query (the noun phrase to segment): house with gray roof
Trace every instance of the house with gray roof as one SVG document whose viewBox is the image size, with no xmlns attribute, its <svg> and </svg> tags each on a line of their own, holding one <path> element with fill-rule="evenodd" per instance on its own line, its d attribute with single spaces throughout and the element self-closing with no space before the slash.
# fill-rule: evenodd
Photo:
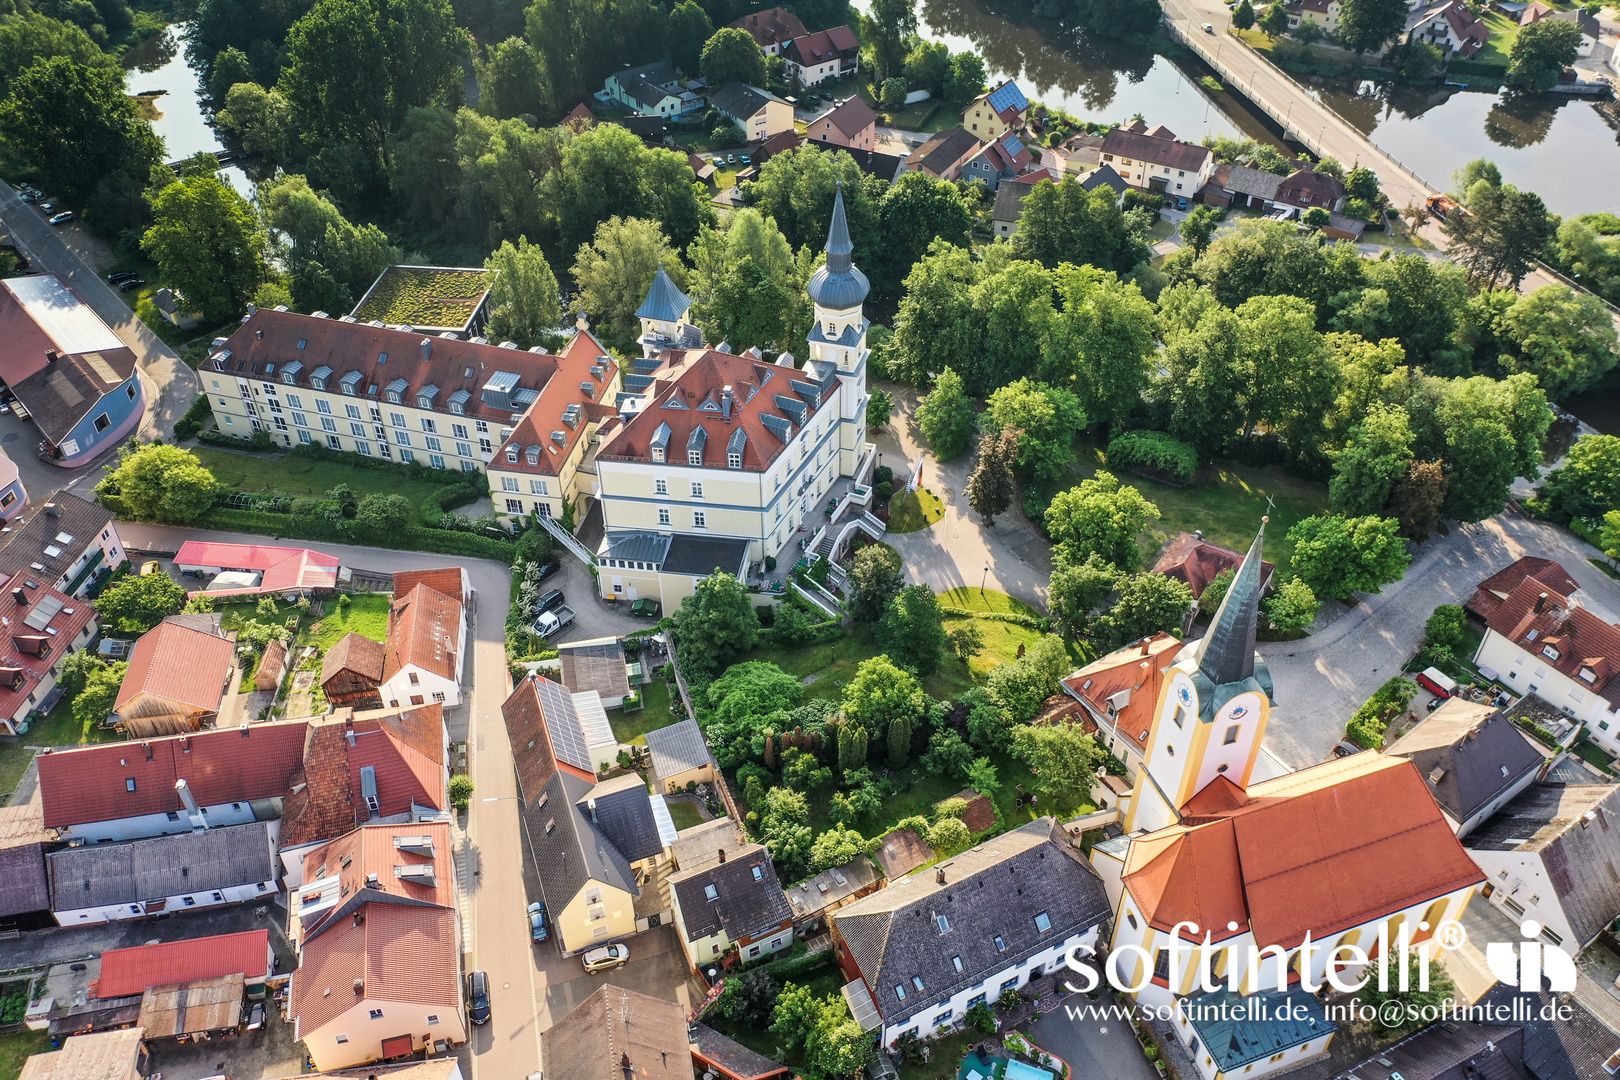
<svg viewBox="0 0 1620 1080">
<path fill-rule="evenodd" d="M 714 767 L 713 760 L 698 724 L 693 718 L 678 723 L 646 732 L 646 743 L 651 756 L 656 788 L 671 794 L 685 787 L 688 782 L 705 783 L 713 781 Z"/>
<path fill-rule="evenodd" d="M 1575 956 L 1620 914 L 1620 785 L 1533 783 L 1466 838 L 1463 847 L 1489 879 L 1481 888 L 1481 895 L 1506 912 L 1515 925 L 1529 918 L 1542 925 L 1541 939 Z"/>
<path fill-rule="evenodd" d="M 628 67 L 607 77 L 603 91 L 611 99 L 644 116 L 677 117 L 702 106 L 702 97 L 683 85 L 681 75 L 667 59 L 638 67 Z"/>
<path fill-rule="evenodd" d="M 52 894 L 51 909 L 62 926 L 86 925 L 256 900 L 275 895 L 280 889 L 275 850 L 279 822 L 259 821 L 247 824 L 205 829 L 126 842 L 106 842 L 59 850 L 48 855 Z"/>
<path fill-rule="evenodd" d="M 541 1042 L 541 1073 L 537 1075 L 578 1080 L 687 1080 L 694 1074 L 685 1009 L 678 1003 L 607 984 L 588 996 L 546 1031 Z"/>
<path fill-rule="evenodd" d="M 734 122 L 741 130 L 745 139 L 751 143 L 763 142 L 773 136 L 793 129 L 793 105 L 765 90 L 738 82 L 732 82 L 713 95 L 711 103 L 714 108 Z"/>
<path fill-rule="evenodd" d="M 1415 764 L 1459 837 L 1463 838 L 1538 778 L 1549 759 L 1499 709 L 1452 697 L 1382 752 L 1387 755 L 1407 758 Z"/>
<path fill-rule="evenodd" d="M 43 805 L 37 800 L 0 808 L 0 930 L 26 930 L 54 924 L 50 914 L 51 898 L 44 851 L 55 838 L 54 830 L 46 830 L 43 824 Z"/>
<path fill-rule="evenodd" d="M 1245 165 L 1233 165 L 1222 186 L 1230 197 L 1230 205 L 1237 208 L 1250 208 L 1256 210 L 1269 210 L 1277 198 L 1285 178 L 1275 173 Z"/>
<path fill-rule="evenodd" d="M 670 876 L 677 933 L 694 969 L 714 963 L 733 947 L 745 963 L 793 946 L 793 913 L 767 850 L 760 844 L 749 844 L 734 850 L 721 852 L 717 861 Z"/>
<path fill-rule="evenodd" d="M 960 1024 L 970 1008 L 1061 967 L 1070 951 L 1095 951 L 1111 908 L 1102 882 L 1053 818 L 1045 817 L 983 843 L 924 872 L 901 879 L 832 914 L 834 955 L 847 981 L 842 992 L 855 1018 L 868 1030 L 879 1030 L 882 1045 L 890 1046 L 907 1033 L 920 1037 Z"/>
</svg>

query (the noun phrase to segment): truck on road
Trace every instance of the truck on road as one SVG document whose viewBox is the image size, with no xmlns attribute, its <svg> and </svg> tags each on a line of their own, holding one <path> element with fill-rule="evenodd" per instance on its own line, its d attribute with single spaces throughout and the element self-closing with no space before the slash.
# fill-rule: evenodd
<svg viewBox="0 0 1620 1080">
<path fill-rule="evenodd" d="M 533 630 L 543 638 L 549 638 L 573 622 L 576 616 L 575 610 L 564 605 L 541 613 L 533 624 Z"/>
</svg>

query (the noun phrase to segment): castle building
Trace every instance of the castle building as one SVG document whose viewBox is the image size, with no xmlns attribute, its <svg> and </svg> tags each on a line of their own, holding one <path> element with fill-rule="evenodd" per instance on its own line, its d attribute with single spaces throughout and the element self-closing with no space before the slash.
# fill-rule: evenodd
<svg viewBox="0 0 1620 1080">
<path fill-rule="evenodd" d="M 656 598 L 672 612 L 703 577 L 718 569 L 739 575 L 768 556 L 791 562 L 819 523 L 815 519 L 838 480 L 868 475 L 876 450 L 865 438 L 867 323 L 862 309 L 870 284 L 854 262 L 841 188 L 835 199 L 825 263 L 807 284 L 816 317 L 802 368 L 789 353 L 768 364 L 757 349 L 736 355 L 725 342 L 711 348 L 688 318 L 691 302 L 660 269 L 638 314 L 644 356 L 626 365 L 615 414 L 602 421 L 594 461 L 605 532 L 597 552 L 602 595 L 627 599 Z"/>
</svg>

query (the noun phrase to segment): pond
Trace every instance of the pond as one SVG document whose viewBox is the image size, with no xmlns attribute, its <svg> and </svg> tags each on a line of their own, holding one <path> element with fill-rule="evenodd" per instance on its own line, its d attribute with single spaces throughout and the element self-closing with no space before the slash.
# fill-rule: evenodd
<svg viewBox="0 0 1620 1080">
<path fill-rule="evenodd" d="M 199 152 L 221 152 L 225 146 L 204 111 L 198 74 L 186 63 L 184 28 L 173 28 L 165 35 L 142 42 L 127 54 L 126 91 L 132 95 L 148 95 L 162 91 L 149 99 L 158 115 L 152 122 L 153 131 L 164 140 L 166 160 L 179 160 Z M 241 166 L 232 164 L 222 170 L 224 178 L 244 197 L 252 195 L 253 183 Z"/>
</svg>

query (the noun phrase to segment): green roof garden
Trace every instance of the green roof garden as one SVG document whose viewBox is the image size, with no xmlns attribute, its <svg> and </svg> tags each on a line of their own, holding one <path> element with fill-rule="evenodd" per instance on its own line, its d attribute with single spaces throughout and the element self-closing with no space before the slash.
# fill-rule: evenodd
<svg viewBox="0 0 1620 1080">
<path fill-rule="evenodd" d="M 389 325 L 407 325 L 419 330 L 441 332 L 476 333 L 481 326 L 494 273 L 480 268 L 459 268 L 395 265 L 385 269 L 352 312 L 352 317 L 361 322 L 379 321 Z"/>
</svg>

